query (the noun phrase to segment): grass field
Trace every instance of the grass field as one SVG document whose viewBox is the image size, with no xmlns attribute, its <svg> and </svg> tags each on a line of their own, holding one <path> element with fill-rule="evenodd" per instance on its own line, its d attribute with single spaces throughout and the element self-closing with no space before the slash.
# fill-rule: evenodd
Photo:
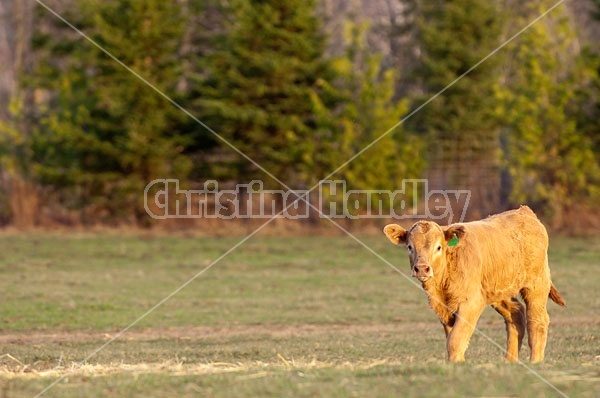
<svg viewBox="0 0 600 398">
<path fill-rule="evenodd" d="M 502 351 L 481 335 L 474 335 L 464 364 L 446 364 L 444 331 L 427 304 L 424 293 L 351 239 L 339 237 L 260 237 L 252 238 L 83 364 L 79 363 L 123 329 L 233 246 L 240 238 L 210 238 L 107 236 L 30 236 L 8 235 L 1 237 L 3 249 L 0 255 L 0 347 L 0 390 L 3 397 L 34 396 L 62 376 L 66 376 L 43 395 L 48 397 L 79 396 L 120 396 L 168 397 L 177 396 L 303 396 L 500 396 L 546 397 L 561 396 L 550 384 L 570 397 L 600 397 L 600 298 L 598 294 L 600 249 L 599 239 L 552 238 L 550 256 L 554 282 L 567 301 L 567 309 L 549 302 L 551 325 L 545 363 L 530 365 L 527 346 L 520 353 L 526 366 L 504 363 Z M 363 238 L 367 244 L 407 274 L 407 256 L 381 236 Z M 501 317 L 487 309 L 478 325 L 482 332 L 504 347 L 505 333 Z"/>
</svg>

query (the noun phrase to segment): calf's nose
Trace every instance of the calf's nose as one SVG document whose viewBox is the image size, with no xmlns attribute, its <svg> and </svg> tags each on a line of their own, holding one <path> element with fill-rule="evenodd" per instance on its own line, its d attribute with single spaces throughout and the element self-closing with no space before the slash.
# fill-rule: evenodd
<svg viewBox="0 0 600 398">
<path fill-rule="evenodd" d="M 427 265 L 416 265 L 415 267 L 415 271 L 418 273 L 422 272 L 423 273 L 427 274 L 430 273 L 431 267 Z"/>
</svg>

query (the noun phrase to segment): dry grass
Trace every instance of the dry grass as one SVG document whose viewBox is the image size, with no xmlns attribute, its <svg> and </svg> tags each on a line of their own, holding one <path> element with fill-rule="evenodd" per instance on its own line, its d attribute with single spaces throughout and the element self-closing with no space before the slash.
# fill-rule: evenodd
<svg viewBox="0 0 600 398">
<path fill-rule="evenodd" d="M 346 362 L 340 363 L 321 361 L 314 358 L 310 361 L 286 359 L 281 354 L 277 354 L 275 361 L 271 362 L 256 361 L 231 363 L 227 362 L 214 362 L 189 364 L 182 361 L 169 360 L 158 363 L 138 363 L 132 364 L 120 363 L 98 364 L 81 364 L 73 362 L 67 365 L 61 365 L 45 370 L 35 370 L 30 365 L 21 363 L 17 358 L 11 358 L 16 364 L 12 366 L 4 365 L 0 366 L 0 378 L 15 379 L 58 378 L 62 376 L 82 376 L 97 377 L 123 373 L 132 375 L 139 374 L 156 374 L 176 376 L 185 376 L 230 373 L 240 373 L 240 379 L 253 378 L 257 372 L 267 375 L 269 372 L 293 369 L 307 371 L 323 369 L 347 370 L 351 371 L 368 370 L 381 365 L 394 366 L 403 365 L 399 362 L 383 359 L 367 361 Z"/>
</svg>

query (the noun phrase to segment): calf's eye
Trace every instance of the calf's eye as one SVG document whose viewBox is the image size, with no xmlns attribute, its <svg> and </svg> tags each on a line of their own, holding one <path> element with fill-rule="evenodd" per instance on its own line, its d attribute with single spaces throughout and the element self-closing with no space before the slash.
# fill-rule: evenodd
<svg viewBox="0 0 600 398">
<path fill-rule="evenodd" d="M 437 248 L 437 251 L 441 251 L 441 247 L 442 248 L 440 244 Z"/>
<path fill-rule="evenodd" d="M 410 250 L 412 253 L 412 249 L 413 251 L 412 245 L 408 245 L 407 247 L 409 252 Z"/>
</svg>

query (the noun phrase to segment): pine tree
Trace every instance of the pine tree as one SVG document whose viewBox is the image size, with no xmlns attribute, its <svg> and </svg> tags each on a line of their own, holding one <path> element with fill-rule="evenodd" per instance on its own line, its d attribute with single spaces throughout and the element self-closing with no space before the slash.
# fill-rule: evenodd
<svg viewBox="0 0 600 398">
<path fill-rule="evenodd" d="M 427 136 L 430 150 L 428 162 L 430 182 L 438 189 L 460 188 L 472 190 L 470 211 L 472 216 L 482 216 L 496 209 L 499 201 L 499 124 L 493 113 L 494 104 L 493 91 L 502 57 L 497 54 L 463 77 L 415 115 L 410 124 L 416 130 Z M 483 0 L 453 0 L 447 1 L 427 0 L 420 3 L 418 27 L 418 38 L 422 52 L 422 64 L 417 73 L 421 81 L 425 94 L 415 99 L 415 108 L 462 75 L 501 43 L 502 15 L 495 3 Z"/>
<path fill-rule="evenodd" d="M 54 36 L 41 34 L 37 39 L 39 59 L 37 74 L 32 80 L 49 91 L 51 100 L 40 108 L 40 127 L 35 134 L 33 146 L 37 172 L 42 182 L 65 189 L 65 196 L 76 197 L 70 205 L 113 217 L 135 214 L 138 221 L 147 219 L 142 205 L 144 185 L 156 178 L 185 178 L 190 163 L 181 153 L 186 142 L 176 130 L 181 122 L 181 113 L 128 71 L 94 46 L 64 26 Z M 75 21 L 87 35 L 125 64 L 170 96 L 175 98 L 179 72 L 178 50 L 182 32 L 182 16 L 176 2 L 120 0 L 114 2 L 100 3 L 89 1 L 77 2 L 77 10 L 67 15 L 67 19 Z"/>
<path fill-rule="evenodd" d="M 331 69 L 323 57 L 325 40 L 321 33 L 318 20 L 314 14 L 314 1 L 237 0 L 231 3 L 231 25 L 218 43 L 218 49 L 210 58 L 208 77 L 202 76 L 200 81 L 201 87 L 196 104 L 202 119 L 236 147 L 286 184 L 309 184 L 315 177 L 315 157 L 322 140 L 313 113 L 313 95 L 320 95 L 322 82 L 331 79 Z M 226 173 L 239 180 L 261 179 L 269 186 L 280 186 L 240 156 Z"/>
<path fill-rule="evenodd" d="M 507 85 L 499 91 L 500 116 L 507 122 L 505 164 L 511 178 L 512 187 L 510 198 L 514 203 L 527 203 L 536 208 L 557 228 L 575 222 L 565 217 L 571 209 L 584 205 L 599 194 L 598 186 L 600 170 L 588 137 L 578 130 L 577 120 L 578 104 L 578 84 L 583 80 L 582 70 L 576 61 L 576 50 L 572 47 L 574 33 L 562 7 L 534 25 L 510 46 L 510 56 L 512 66 L 507 77 Z M 523 5 L 521 23 L 541 13 L 544 6 Z"/>
<path fill-rule="evenodd" d="M 584 69 L 588 72 L 583 80 L 586 84 L 581 91 L 583 98 L 579 108 L 581 110 L 580 121 L 580 129 L 591 140 L 598 163 L 600 160 L 600 50 L 594 43 L 588 47 L 584 49 L 579 57 Z M 596 24 L 600 26 L 600 0 L 593 0 L 594 7 L 591 8 L 591 15 Z"/>
</svg>

